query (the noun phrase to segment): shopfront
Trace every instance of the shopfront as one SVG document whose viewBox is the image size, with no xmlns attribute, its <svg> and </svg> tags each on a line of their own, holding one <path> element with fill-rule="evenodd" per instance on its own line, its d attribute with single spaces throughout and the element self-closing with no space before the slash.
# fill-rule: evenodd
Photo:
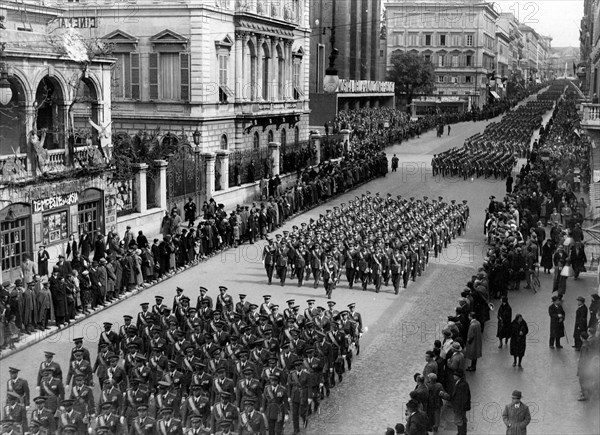
<svg viewBox="0 0 600 435">
<path fill-rule="evenodd" d="M 77 241 L 84 232 L 90 233 L 93 237 L 98 234 L 106 235 L 106 224 L 116 225 L 116 209 L 113 205 L 116 190 L 101 176 L 83 180 L 65 180 L 57 183 L 31 185 L 19 190 L 19 198 L 0 209 L 0 247 L 2 255 L 1 264 L 1 280 L 13 280 L 20 277 L 20 268 L 25 254 L 29 254 L 36 263 L 39 245 L 45 245 L 50 257 L 50 265 L 54 264 L 60 254 L 65 254 L 67 241 L 72 234 Z"/>
<path fill-rule="evenodd" d="M 1 260 L 2 278 L 4 280 L 8 279 L 12 281 L 21 276 L 20 268 L 26 254 L 31 255 L 32 251 L 31 228 L 31 205 L 24 203 L 13 203 L 0 210 L 0 251 L 2 256 Z"/>
<path fill-rule="evenodd" d="M 104 191 L 94 188 L 90 188 L 80 192 L 73 192 L 61 194 L 33 201 L 33 215 L 35 242 L 36 247 L 41 243 L 47 246 L 50 254 L 61 254 L 64 246 L 72 233 L 77 237 L 86 232 L 92 234 L 104 234 Z"/>
</svg>

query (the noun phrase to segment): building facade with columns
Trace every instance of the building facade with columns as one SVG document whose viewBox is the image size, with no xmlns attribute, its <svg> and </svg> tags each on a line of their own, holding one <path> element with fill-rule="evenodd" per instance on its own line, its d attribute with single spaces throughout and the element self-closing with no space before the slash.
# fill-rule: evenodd
<svg viewBox="0 0 600 435">
<path fill-rule="evenodd" d="M 246 177 L 234 177 L 231 159 L 244 152 L 245 174 L 251 160 L 260 166 L 271 164 L 269 144 L 294 145 L 308 140 L 308 63 L 309 49 L 308 0 L 289 0 L 274 2 L 263 0 L 234 1 L 176 0 L 165 2 L 138 0 L 106 4 L 82 0 L 77 3 L 62 3 L 67 15 L 83 23 L 93 23 L 83 30 L 90 37 L 110 43 L 116 61 L 113 73 L 113 134 L 132 135 L 142 132 L 155 133 L 159 144 L 176 142 L 183 146 L 167 161 L 167 202 L 180 209 L 189 196 L 199 203 L 228 188 L 236 178 L 243 184 L 250 180 Z M 155 189 L 156 168 L 149 168 L 149 190 Z"/>
<path fill-rule="evenodd" d="M 117 222 L 117 186 L 108 181 L 107 161 L 111 120 L 110 75 L 114 60 L 104 55 L 101 50 L 77 50 L 78 44 L 66 30 L 56 29 L 47 24 L 62 18 L 62 10 L 53 7 L 34 5 L 23 15 L 23 2 L 7 1 L 0 4 L 3 28 L 0 27 L 1 59 L 9 86 L 0 88 L 0 280 L 13 280 L 21 276 L 20 267 L 26 255 L 36 260 L 35 253 L 40 245 L 45 245 L 52 258 L 65 253 L 65 244 L 72 233 L 76 237 L 87 232 L 92 236 L 103 233 Z"/>
</svg>

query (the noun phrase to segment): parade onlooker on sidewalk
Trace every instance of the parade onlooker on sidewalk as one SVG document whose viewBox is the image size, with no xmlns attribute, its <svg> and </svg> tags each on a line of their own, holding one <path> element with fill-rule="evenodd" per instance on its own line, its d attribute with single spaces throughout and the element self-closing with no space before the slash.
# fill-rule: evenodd
<svg viewBox="0 0 600 435">
<path fill-rule="evenodd" d="M 585 298 L 581 296 L 577 296 L 577 302 L 578 306 L 576 310 L 575 317 L 575 322 L 573 335 L 574 339 L 574 343 L 573 347 L 577 351 L 581 350 L 582 342 L 581 337 L 581 333 L 586 332 L 588 328 L 588 309 L 585 303 Z"/>
<path fill-rule="evenodd" d="M 434 373 L 428 373 L 426 381 L 426 385 L 429 391 L 427 408 L 428 428 L 429 431 L 437 432 L 440 424 L 441 410 L 443 405 L 441 392 L 446 393 L 436 374 Z"/>
<path fill-rule="evenodd" d="M 427 433 L 428 423 L 427 414 L 420 409 L 419 402 L 411 399 L 406 403 L 406 407 L 405 414 L 407 418 L 405 428 L 405 433 L 408 435 L 426 435 Z"/>
<path fill-rule="evenodd" d="M 570 262 L 573 268 L 574 279 L 577 280 L 579 279 L 579 275 L 582 271 L 586 271 L 585 264 L 587 261 L 587 259 L 582 241 L 576 241 L 573 245 L 570 250 Z"/>
<path fill-rule="evenodd" d="M 189 228 L 191 228 L 195 225 L 196 213 L 196 204 L 194 203 L 192 197 L 188 198 L 188 202 L 184 205 L 184 215 L 185 219 L 189 224 Z"/>
<path fill-rule="evenodd" d="M 531 421 L 531 417 L 529 409 L 526 404 L 521 402 L 522 394 L 520 391 L 516 390 L 512 392 L 512 403 L 505 406 L 502 416 L 504 423 L 507 428 L 506 435 L 527 435 L 527 427 Z"/>
<path fill-rule="evenodd" d="M 33 262 L 28 254 L 23 254 L 23 261 L 21 265 L 21 275 L 23 282 L 25 286 L 33 280 L 34 275 L 38 274 L 37 266 L 35 262 Z"/>
<path fill-rule="evenodd" d="M 457 427 L 457 435 L 467 435 L 467 418 L 466 414 L 471 408 L 471 394 L 469 385 L 464 378 L 464 372 L 461 368 L 453 372 L 453 377 L 451 393 L 447 393 L 443 391 L 439 392 L 440 397 L 450 401 L 454 415 L 454 423 Z"/>
<path fill-rule="evenodd" d="M 504 296 L 502 298 L 500 307 L 499 307 L 497 316 L 498 324 L 496 337 L 499 338 L 499 344 L 498 348 L 502 349 L 503 345 L 502 339 L 506 340 L 504 344 L 508 344 L 508 341 L 511 336 L 512 309 L 508 301 L 508 297 Z"/>
<path fill-rule="evenodd" d="M 600 389 L 600 368 L 598 356 L 600 349 L 600 336 L 597 328 L 591 328 L 586 331 L 582 332 L 580 336 L 582 344 L 578 364 L 577 374 L 581 390 L 579 401 L 584 401 L 594 397 L 598 397 Z"/>
<path fill-rule="evenodd" d="M 39 247 L 37 255 L 37 274 L 40 276 L 48 276 L 49 271 L 48 266 L 48 262 L 50 257 L 45 245 L 41 244 Z M 69 254 L 66 255 L 69 256 Z"/>
<path fill-rule="evenodd" d="M 527 335 L 529 331 L 528 326 L 521 314 L 517 314 L 512 322 L 510 326 L 510 353 L 513 358 L 513 367 L 517 366 L 522 369 L 522 360 L 524 356 L 526 348 Z"/>
<path fill-rule="evenodd" d="M 549 345 L 551 349 L 555 349 L 554 348 L 555 343 L 557 348 L 561 349 L 560 339 L 565 336 L 565 329 L 564 324 L 565 314 L 564 310 L 562 306 L 562 300 L 557 296 L 552 296 L 552 304 L 549 306 L 548 311 L 550 318 L 550 334 Z"/>
<path fill-rule="evenodd" d="M 470 360 L 471 362 L 470 366 L 465 371 L 476 371 L 477 361 L 482 355 L 483 339 L 480 322 L 476 318 L 474 312 L 470 312 L 468 316 L 469 320 L 469 324 L 467 336 L 467 342 L 465 354 L 465 358 Z"/>
<path fill-rule="evenodd" d="M 167 211 L 165 211 L 165 215 L 162 219 L 161 224 L 160 231 L 163 237 L 163 238 L 170 234 L 171 232 L 171 217 Z"/>
</svg>

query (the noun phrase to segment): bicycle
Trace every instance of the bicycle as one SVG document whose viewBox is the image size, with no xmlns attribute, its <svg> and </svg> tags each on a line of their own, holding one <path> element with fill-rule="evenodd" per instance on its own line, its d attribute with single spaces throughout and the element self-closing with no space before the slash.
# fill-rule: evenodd
<svg viewBox="0 0 600 435">
<path fill-rule="evenodd" d="M 535 294 L 540 289 L 539 270 L 539 263 L 536 263 L 533 265 L 535 269 L 530 271 L 530 285 Z"/>
</svg>

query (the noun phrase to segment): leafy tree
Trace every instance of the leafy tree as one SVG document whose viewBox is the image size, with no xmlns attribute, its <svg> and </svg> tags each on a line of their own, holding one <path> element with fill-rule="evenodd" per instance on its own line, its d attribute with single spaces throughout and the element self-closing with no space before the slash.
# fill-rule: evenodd
<svg viewBox="0 0 600 435">
<path fill-rule="evenodd" d="M 428 94 L 432 93 L 434 86 L 435 73 L 433 65 L 422 56 L 418 54 L 410 52 L 404 52 L 400 50 L 395 50 L 391 55 L 390 61 L 391 65 L 387 72 L 387 80 L 395 82 L 396 94 L 406 94 L 408 98 L 408 104 L 411 104 L 414 94 Z"/>
</svg>

